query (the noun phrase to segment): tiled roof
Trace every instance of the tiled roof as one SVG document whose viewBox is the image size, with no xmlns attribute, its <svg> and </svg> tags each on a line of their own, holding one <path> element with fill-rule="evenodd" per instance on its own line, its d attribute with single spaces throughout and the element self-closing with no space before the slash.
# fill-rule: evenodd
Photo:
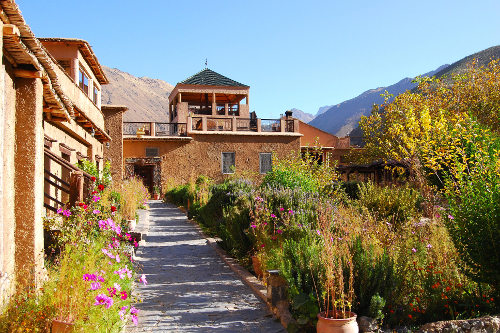
<svg viewBox="0 0 500 333">
<path fill-rule="evenodd" d="M 207 68 L 179 83 L 180 84 L 204 85 L 225 86 L 231 86 L 248 87 L 248 86 L 235 81 L 226 77 Z"/>
</svg>

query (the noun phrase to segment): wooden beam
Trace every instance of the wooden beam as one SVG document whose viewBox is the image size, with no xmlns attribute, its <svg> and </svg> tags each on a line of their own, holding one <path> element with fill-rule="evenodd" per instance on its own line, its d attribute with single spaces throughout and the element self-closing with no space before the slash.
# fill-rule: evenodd
<svg viewBox="0 0 500 333">
<path fill-rule="evenodd" d="M 19 37 L 20 36 L 20 32 L 18 27 L 16 25 L 12 24 L 4 24 L 3 27 L 3 36 L 15 36 Z"/>
<path fill-rule="evenodd" d="M 18 68 L 15 68 L 13 72 L 15 77 L 24 78 L 33 78 L 35 79 L 40 78 L 40 80 L 43 76 L 43 75 L 42 71 L 35 71 L 22 69 Z"/>
<path fill-rule="evenodd" d="M 4 47 L 3 50 L 3 55 L 11 65 L 15 68 L 18 66 L 16 62 L 12 56 L 10 54 Z"/>
</svg>

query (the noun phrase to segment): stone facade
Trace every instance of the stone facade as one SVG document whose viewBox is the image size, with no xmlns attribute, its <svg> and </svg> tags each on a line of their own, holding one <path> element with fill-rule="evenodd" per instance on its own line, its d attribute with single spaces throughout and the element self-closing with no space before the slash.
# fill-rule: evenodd
<svg viewBox="0 0 500 333">
<path fill-rule="evenodd" d="M 100 87 L 108 82 L 92 50 L 86 41 L 71 39 L 37 39 L 24 20 L 15 1 L 0 1 L 0 27 L 3 32 L 0 36 L 2 65 L 0 71 L 0 183 L 0 306 L 9 294 L 26 284 L 38 285 L 43 277 L 43 253 L 44 247 L 43 218 L 68 202 L 72 173 L 89 178 L 75 166 L 79 160 L 86 159 L 97 162 L 102 171 L 105 142 L 112 140 L 104 128 L 104 116 L 100 109 Z M 86 73 L 86 79 L 79 84 L 79 69 Z M 121 142 L 121 131 L 116 141 Z"/>
<path fill-rule="evenodd" d="M 108 133 L 113 138 L 117 138 L 109 143 L 109 147 L 104 149 L 104 157 L 105 161 L 109 161 L 111 165 L 111 172 L 113 180 L 116 181 L 120 180 L 124 178 L 123 151 L 123 140 L 121 140 L 123 133 L 123 113 L 129 109 L 125 106 L 119 106 L 103 105 L 102 109 L 104 116 L 105 127 Z"/>
<path fill-rule="evenodd" d="M 132 170 L 130 164 L 139 163 L 138 158 L 145 158 L 146 148 L 158 148 L 159 156 L 161 160 L 161 181 L 163 185 L 174 185 L 183 184 L 195 179 L 199 175 L 205 175 L 219 182 L 232 175 L 222 173 L 221 160 L 223 152 L 235 152 L 235 167 L 237 172 L 243 172 L 252 173 L 258 177 L 263 177 L 259 173 L 259 153 L 274 153 L 280 158 L 300 149 L 300 136 L 260 135 L 234 135 L 221 133 L 195 134 L 190 133 L 190 137 L 165 139 L 159 138 L 124 138 L 124 158 L 129 170 Z"/>
</svg>

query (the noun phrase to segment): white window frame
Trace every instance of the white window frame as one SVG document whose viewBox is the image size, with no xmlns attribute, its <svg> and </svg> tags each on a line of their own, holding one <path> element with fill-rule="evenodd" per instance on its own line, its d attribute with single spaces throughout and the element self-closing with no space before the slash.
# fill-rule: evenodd
<svg viewBox="0 0 500 333">
<path fill-rule="evenodd" d="M 259 173 L 262 174 L 268 174 L 266 173 L 272 170 L 272 153 L 259 153 Z M 265 155 L 265 158 L 269 158 L 270 160 L 270 167 L 268 171 L 263 172 L 262 167 L 262 162 Z"/>
<path fill-rule="evenodd" d="M 234 174 L 235 162 L 235 152 L 222 152 L 221 155 L 221 170 L 222 174 Z M 224 163 L 225 159 L 224 157 L 226 153 L 227 155 L 225 156 L 230 156 L 232 155 L 232 165 L 229 166 L 229 172 L 224 172 Z M 230 167 L 232 166 L 233 168 Z M 230 153 L 231 155 L 229 155 Z"/>
</svg>

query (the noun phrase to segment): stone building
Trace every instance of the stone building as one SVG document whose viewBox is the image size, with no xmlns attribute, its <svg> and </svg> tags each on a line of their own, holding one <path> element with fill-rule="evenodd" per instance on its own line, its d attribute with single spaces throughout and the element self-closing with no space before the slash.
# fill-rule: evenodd
<svg viewBox="0 0 500 333">
<path fill-rule="evenodd" d="M 111 138 L 105 129 L 105 122 L 100 103 L 101 85 L 109 83 L 90 45 L 85 41 L 76 39 L 36 38 L 23 18 L 15 1 L 0 0 L 0 27 L 3 32 L 0 36 L 2 65 L 0 71 L 0 173 L 0 303 L 18 284 L 37 283 L 43 276 L 43 254 L 44 246 L 43 217 L 55 211 L 70 200 L 82 200 L 85 181 L 89 183 L 90 175 L 83 173 L 76 165 L 79 160 L 85 159 L 96 162 L 102 171 L 104 156 Z"/>
<path fill-rule="evenodd" d="M 138 122 L 127 122 L 123 124 L 123 151 L 125 176 L 140 175 L 152 192 L 154 186 L 184 184 L 200 175 L 205 175 L 219 182 L 232 175 L 235 169 L 262 177 L 271 169 L 272 154 L 279 158 L 284 157 L 294 151 L 305 150 L 308 141 L 314 144 L 316 137 L 320 137 L 319 144 L 326 146 L 328 151 L 335 152 L 330 158 L 341 158 L 334 149 L 341 147 L 340 155 L 344 153 L 350 148 L 348 138 L 338 138 L 293 118 L 291 113 L 279 119 L 258 119 L 254 113 L 249 111 L 249 93 L 250 87 L 228 78 L 209 69 L 205 69 L 177 84 L 169 97 L 170 123 Z"/>
</svg>

